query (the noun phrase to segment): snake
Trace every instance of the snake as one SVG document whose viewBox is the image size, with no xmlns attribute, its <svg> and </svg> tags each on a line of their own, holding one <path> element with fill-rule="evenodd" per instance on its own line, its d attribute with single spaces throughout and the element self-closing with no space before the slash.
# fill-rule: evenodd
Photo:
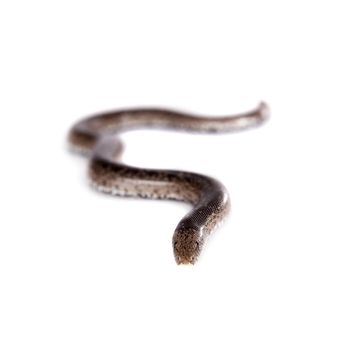
<svg viewBox="0 0 350 350">
<path fill-rule="evenodd" d="M 80 120 L 72 126 L 68 133 L 68 143 L 70 150 L 81 154 L 89 158 L 88 175 L 90 185 L 98 191 L 117 196 L 176 200 L 186 202 L 191 205 L 190 211 L 180 220 L 173 234 L 172 243 L 175 260 L 177 264 L 194 264 L 199 257 L 206 239 L 223 221 L 227 216 L 230 210 L 230 198 L 227 190 L 221 182 L 212 177 L 188 171 L 140 168 L 122 163 L 121 156 L 124 147 L 118 136 L 122 132 L 145 128 L 170 130 L 197 133 L 223 133 L 234 132 L 249 129 L 263 124 L 269 118 L 269 109 L 266 103 L 261 102 L 256 108 L 247 112 L 232 115 L 216 116 L 204 116 L 171 109 L 153 108 L 146 108 L 122 109 L 94 114 Z"/>
</svg>

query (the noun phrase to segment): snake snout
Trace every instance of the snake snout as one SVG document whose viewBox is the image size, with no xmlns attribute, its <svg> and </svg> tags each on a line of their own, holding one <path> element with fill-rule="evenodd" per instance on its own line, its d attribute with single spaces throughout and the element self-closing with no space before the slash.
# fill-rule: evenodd
<svg viewBox="0 0 350 350">
<path fill-rule="evenodd" d="M 176 257 L 176 261 L 178 265 L 194 265 L 194 264 L 196 260 L 197 259 L 193 256 L 189 258 L 189 259 L 181 257 Z"/>
<path fill-rule="evenodd" d="M 202 248 L 203 242 L 203 237 L 199 231 L 192 229 L 185 230 L 177 230 L 174 235 L 173 240 L 173 246 L 175 259 L 178 264 L 195 264 L 200 253 Z"/>
</svg>

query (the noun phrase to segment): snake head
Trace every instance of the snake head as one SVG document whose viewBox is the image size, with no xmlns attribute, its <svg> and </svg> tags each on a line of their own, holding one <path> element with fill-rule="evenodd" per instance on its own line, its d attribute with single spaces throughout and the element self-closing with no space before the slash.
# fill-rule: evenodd
<svg viewBox="0 0 350 350">
<path fill-rule="evenodd" d="M 175 231 L 173 238 L 173 246 L 175 259 L 178 264 L 194 264 L 201 252 L 204 241 L 204 236 L 201 230 L 196 228 L 186 227 L 178 227 Z"/>
</svg>

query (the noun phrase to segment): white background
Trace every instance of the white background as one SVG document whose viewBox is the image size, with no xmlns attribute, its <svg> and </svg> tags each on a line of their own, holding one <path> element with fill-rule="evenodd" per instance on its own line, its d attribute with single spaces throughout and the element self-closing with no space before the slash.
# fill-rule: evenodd
<svg viewBox="0 0 350 350">
<path fill-rule="evenodd" d="M 350 109 L 349 99 L 350 65 L 349 40 L 350 27 L 348 1 L 156 1 L 1 1 L 0 10 L 0 144 L 1 159 L 0 264 L 0 349 L 204 349 L 350 349 L 350 219 L 349 151 Z M 67 153 L 65 139 L 69 127 L 79 118 L 106 109 L 143 106 L 171 107 L 211 115 L 238 113 L 253 108 L 262 99 L 271 105 L 271 120 L 261 128 L 233 135 L 203 136 L 150 131 L 139 131 L 123 135 L 126 146 L 124 161 L 133 165 L 182 169 L 206 173 L 220 179 L 230 191 L 233 206 L 230 218 L 210 239 L 197 265 L 190 267 L 177 266 L 172 255 L 171 239 L 175 226 L 188 209 L 186 205 L 174 202 L 114 198 L 98 194 L 88 187 L 86 179 L 86 160 Z"/>
</svg>

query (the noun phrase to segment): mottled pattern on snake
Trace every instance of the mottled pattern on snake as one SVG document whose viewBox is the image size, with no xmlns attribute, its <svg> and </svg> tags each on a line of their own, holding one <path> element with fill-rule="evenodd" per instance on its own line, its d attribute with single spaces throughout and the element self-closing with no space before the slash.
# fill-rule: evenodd
<svg viewBox="0 0 350 350">
<path fill-rule="evenodd" d="M 116 111 L 98 114 L 84 119 L 75 124 L 70 131 L 68 138 L 71 149 L 90 157 L 89 172 L 89 178 L 92 186 L 100 191 L 114 195 L 160 199 L 173 199 L 187 202 L 192 205 L 192 210 L 178 223 L 173 236 L 173 247 L 175 259 L 178 264 L 194 264 L 199 256 L 206 238 L 223 219 L 228 214 L 230 207 L 229 195 L 225 187 L 217 180 L 208 176 L 184 171 L 147 169 L 134 167 L 124 164 L 120 160 L 123 147 L 117 136 L 121 132 L 142 128 L 165 129 L 191 132 L 214 133 L 233 132 L 257 126 L 264 122 L 268 117 L 268 106 L 262 102 L 257 108 L 249 112 L 226 117 L 205 117 L 164 109 L 133 109 Z"/>
</svg>

